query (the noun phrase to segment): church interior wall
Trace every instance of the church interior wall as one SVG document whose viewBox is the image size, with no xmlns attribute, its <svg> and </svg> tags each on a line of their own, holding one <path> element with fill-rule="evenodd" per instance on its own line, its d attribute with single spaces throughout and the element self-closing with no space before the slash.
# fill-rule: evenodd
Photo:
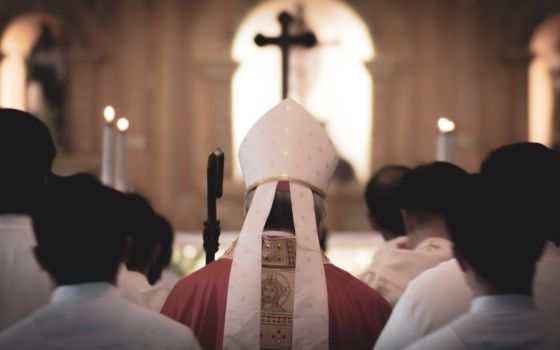
<svg viewBox="0 0 560 350">
<path fill-rule="evenodd" d="M 205 216 L 205 174 L 207 154 L 217 146 L 226 152 L 226 162 L 230 162 L 232 153 L 230 116 L 231 100 L 231 78 L 237 65 L 231 58 L 231 47 L 234 33 L 246 14 L 259 2 L 255 0 L 159 1 L 108 0 L 86 1 L 59 0 L 19 1 L 0 0 L 0 29 L 18 15 L 33 11 L 46 11 L 60 19 L 71 38 L 70 56 L 72 73 L 70 105 L 74 146 L 57 164 L 57 170 L 63 173 L 81 170 L 99 173 L 101 141 L 102 108 L 109 103 L 131 120 L 128 143 L 130 180 L 134 189 L 147 195 L 159 210 L 171 218 L 178 230 L 200 230 Z M 456 0 L 441 1 L 429 0 L 350 0 L 350 4 L 368 25 L 376 50 L 375 58 L 368 66 L 374 80 L 374 132 L 372 144 L 373 170 L 387 163 L 401 163 L 412 165 L 433 160 L 435 152 L 436 120 L 446 114 L 457 122 L 456 162 L 470 171 L 475 171 L 484 155 L 491 149 L 503 144 L 527 139 L 527 92 L 528 42 L 535 27 L 551 10 L 551 1 L 540 0 L 527 3 L 509 0 L 484 1 Z M 334 230 L 367 230 L 362 194 L 363 184 L 334 187 L 329 202 L 329 227 Z M 243 185 L 232 177 L 229 167 L 225 182 L 225 194 L 218 204 L 223 229 L 238 230 L 242 222 Z"/>
</svg>

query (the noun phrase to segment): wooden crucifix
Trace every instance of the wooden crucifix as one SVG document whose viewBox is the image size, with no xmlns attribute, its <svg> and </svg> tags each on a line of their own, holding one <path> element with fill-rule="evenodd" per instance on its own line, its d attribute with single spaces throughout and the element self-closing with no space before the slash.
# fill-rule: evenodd
<svg viewBox="0 0 560 350">
<path fill-rule="evenodd" d="M 311 48 L 317 44 L 317 40 L 315 34 L 311 32 L 306 32 L 295 35 L 290 35 L 289 30 L 290 25 L 294 21 L 294 17 L 287 12 L 281 12 L 278 17 L 281 27 L 281 32 L 280 36 L 274 37 L 267 37 L 261 34 L 256 35 L 255 40 L 256 45 L 260 47 L 268 45 L 275 45 L 280 47 L 282 58 L 282 98 L 285 99 L 288 94 L 289 60 L 289 54 L 291 46 L 301 46 Z"/>
</svg>

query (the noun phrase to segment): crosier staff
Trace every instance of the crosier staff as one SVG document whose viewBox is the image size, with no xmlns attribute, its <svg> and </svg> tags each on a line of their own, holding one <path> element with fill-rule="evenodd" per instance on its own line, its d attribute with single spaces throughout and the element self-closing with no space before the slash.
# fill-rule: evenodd
<svg viewBox="0 0 560 350">
<path fill-rule="evenodd" d="M 207 175 L 207 210 L 208 216 L 207 221 L 204 222 L 203 239 L 203 246 L 206 256 L 206 264 L 212 263 L 215 259 L 215 254 L 218 250 L 219 245 L 220 227 L 220 222 L 217 218 L 217 209 L 216 205 L 217 199 L 222 197 L 223 191 L 223 180 L 224 158 L 224 154 L 219 148 L 210 153 L 208 158 Z"/>
</svg>

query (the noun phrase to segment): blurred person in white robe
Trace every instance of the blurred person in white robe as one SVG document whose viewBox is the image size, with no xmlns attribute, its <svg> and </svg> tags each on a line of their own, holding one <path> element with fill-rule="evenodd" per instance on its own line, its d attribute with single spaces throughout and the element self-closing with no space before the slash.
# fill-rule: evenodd
<svg viewBox="0 0 560 350">
<path fill-rule="evenodd" d="M 393 239 L 379 249 L 366 273 L 362 275 L 361 279 L 374 289 L 378 290 L 392 306 L 396 304 L 409 283 L 424 271 L 452 258 L 452 244 L 449 239 L 443 211 L 449 203 L 451 199 L 449 195 L 457 185 L 467 175 L 464 170 L 450 163 L 440 162 L 434 162 L 429 164 L 419 166 L 403 175 L 395 187 L 392 200 L 396 203 L 395 208 L 402 217 L 405 232 L 406 236 Z"/>
<path fill-rule="evenodd" d="M 527 211 L 519 212 L 517 208 L 517 200 L 530 199 L 522 195 L 516 200 L 510 194 L 512 189 L 482 175 L 471 175 L 462 185 L 456 203 L 447 209 L 446 219 L 454 246 L 454 255 L 463 273 L 463 277 L 472 292 L 473 296 L 468 312 L 411 345 L 408 349 L 548 349 L 558 349 L 560 345 L 560 333 L 554 331 L 551 324 L 536 307 L 533 301 L 532 285 L 537 261 L 542 253 L 546 241 L 545 230 L 532 230 L 535 225 L 532 221 L 538 218 L 540 210 L 536 208 L 536 213 Z M 507 248 L 501 252 L 498 260 L 495 252 L 501 248 L 507 239 Z"/>
<path fill-rule="evenodd" d="M 528 230 L 537 234 L 542 229 L 548 240 L 536 267 L 536 273 L 533 283 L 533 293 L 536 306 L 554 326 L 556 332 L 560 332 L 560 279 L 557 274 L 560 269 L 560 255 L 557 247 L 560 242 L 555 222 L 560 209 L 557 200 L 560 196 L 560 157 L 559 153 L 539 144 L 531 143 L 519 143 L 501 147 L 490 153 L 481 166 L 481 174 L 489 173 L 510 185 L 512 201 L 518 205 L 517 214 L 523 216 L 537 208 L 541 212 Z M 447 324 L 460 315 L 468 311 L 473 295 L 464 278 L 456 259 L 452 259 L 428 270 L 411 282 L 393 311 L 389 321 L 374 349 L 402 349 Z M 497 261 L 503 251 L 508 249 L 508 238 L 503 240 L 503 246 L 496 250 L 495 257 Z M 516 218 L 513 211 L 509 217 Z"/>
<path fill-rule="evenodd" d="M 367 209 L 368 209 L 367 216 L 373 230 L 380 233 L 386 242 L 405 236 L 405 229 L 400 210 L 400 206 L 397 194 L 398 187 L 403 177 L 412 169 L 402 165 L 387 165 L 377 171 L 368 182 L 364 193 Z"/>
<path fill-rule="evenodd" d="M 182 277 L 169 268 L 172 260 L 174 239 L 174 230 L 170 222 L 163 216 L 156 213 L 156 227 L 157 241 L 161 248 L 160 253 L 155 262 L 151 265 L 150 270 L 147 275 L 148 280 L 151 285 L 162 284 L 165 290 L 170 291 L 178 280 Z"/>
<path fill-rule="evenodd" d="M 367 184 L 364 195 L 366 204 L 368 210 L 367 215 L 368 220 L 372 229 L 380 234 L 385 241 L 376 251 L 368 268 L 360 275 L 360 279 L 374 289 L 380 289 L 378 283 L 380 276 L 376 272 L 381 260 L 378 258 L 383 256 L 385 251 L 392 251 L 396 249 L 408 249 L 406 234 L 400 208 L 397 192 L 398 187 L 403 177 L 412 169 L 402 165 L 387 165 L 378 170 L 370 179 Z M 386 289 L 381 291 L 389 294 L 390 290 Z"/>
<path fill-rule="evenodd" d="M 0 331 L 23 318 L 36 309 L 48 302 L 52 289 L 48 276 L 41 269 L 33 257 L 32 249 L 35 244 L 29 213 L 37 198 L 46 186 L 55 154 L 55 147 L 49 131 L 43 122 L 28 113 L 12 109 L 0 109 L 0 158 L 2 162 L 2 171 L 0 171 Z"/>
<path fill-rule="evenodd" d="M 125 224 L 122 202 L 127 200 L 123 194 L 101 184 L 90 176 L 78 175 L 62 179 L 48 187 L 32 214 L 34 231 L 37 243 L 34 251 L 37 261 L 49 274 L 56 286 L 49 303 L 19 322 L 0 333 L 0 349 L 153 349 L 201 349 L 190 329 L 142 306 L 137 305 L 122 297 L 115 285 L 117 270 L 125 249 Z"/>
<path fill-rule="evenodd" d="M 169 229 L 163 226 L 161 220 L 165 220 L 157 215 L 146 198 L 136 193 L 127 193 L 125 205 L 127 232 L 127 247 L 124 257 L 124 266 L 121 266 L 118 277 L 118 285 L 125 297 L 134 302 L 158 312 L 160 311 L 169 293 L 168 289 L 161 283 L 151 284 L 148 279 L 148 275 L 162 253 L 161 235 L 160 230 Z"/>
</svg>

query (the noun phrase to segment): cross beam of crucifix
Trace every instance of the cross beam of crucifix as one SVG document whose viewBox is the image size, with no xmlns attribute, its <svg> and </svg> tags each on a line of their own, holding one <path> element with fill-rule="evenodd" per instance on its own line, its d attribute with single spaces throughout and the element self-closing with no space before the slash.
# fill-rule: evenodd
<svg viewBox="0 0 560 350">
<path fill-rule="evenodd" d="M 260 47 L 268 45 L 274 45 L 279 46 L 282 56 L 282 98 L 285 99 L 288 94 L 289 60 L 289 54 L 291 46 L 301 46 L 311 48 L 317 44 L 317 40 L 315 34 L 312 32 L 306 32 L 295 35 L 290 35 L 289 30 L 290 25 L 294 22 L 294 17 L 287 12 L 281 12 L 278 17 L 281 27 L 281 34 L 276 37 L 268 37 L 261 34 L 256 35 L 255 40 L 256 45 Z"/>
</svg>

